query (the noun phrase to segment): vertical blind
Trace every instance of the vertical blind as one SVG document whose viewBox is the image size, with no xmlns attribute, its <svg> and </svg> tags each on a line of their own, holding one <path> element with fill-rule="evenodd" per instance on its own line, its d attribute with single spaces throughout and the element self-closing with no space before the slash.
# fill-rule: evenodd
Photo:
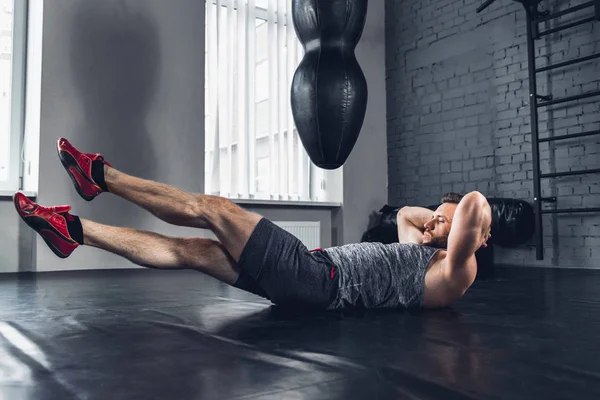
<svg viewBox="0 0 600 400">
<path fill-rule="evenodd" d="M 294 73 L 303 55 L 303 49 L 296 36 L 291 15 L 291 1 L 285 0 L 207 0 L 206 16 L 206 193 L 232 198 L 248 199 L 293 200 L 307 201 L 316 199 L 311 188 L 311 179 L 321 179 L 321 173 L 310 161 L 299 139 L 291 114 L 290 89 Z"/>
</svg>

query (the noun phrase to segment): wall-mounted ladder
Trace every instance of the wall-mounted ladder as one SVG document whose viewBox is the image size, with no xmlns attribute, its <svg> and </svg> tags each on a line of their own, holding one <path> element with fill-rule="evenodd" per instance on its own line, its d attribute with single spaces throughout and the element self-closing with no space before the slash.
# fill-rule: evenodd
<svg viewBox="0 0 600 400">
<path fill-rule="evenodd" d="M 535 243 L 537 260 L 543 260 L 543 237 L 542 218 L 544 214 L 563 214 L 600 212 L 600 207 L 549 209 L 542 208 L 543 203 L 556 203 L 556 197 L 543 198 L 541 191 L 541 180 L 559 177 L 593 174 L 600 173 L 600 169 L 589 169 L 552 173 L 544 173 L 540 168 L 539 149 L 540 143 L 545 143 L 596 135 L 600 135 L 600 130 L 596 130 L 579 133 L 539 138 L 539 110 L 544 107 L 600 96 L 600 91 L 594 91 L 572 96 L 554 99 L 552 95 L 540 95 L 537 91 L 537 75 L 540 73 L 600 58 L 600 53 L 585 56 L 562 62 L 541 67 L 536 67 L 535 58 L 535 41 L 540 38 L 554 33 L 595 21 L 600 21 L 600 0 L 589 1 L 554 13 L 537 11 L 540 0 L 520 0 L 526 10 L 527 24 L 527 42 L 529 82 L 529 88 L 533 173 L 533 181 L 535 220 Z M 553 28 L 540 31 L 539 24 L 548 21 L 589 8 L 591 16 Z M 477 13 L 486 8 L 496 0 L 488 0 L 477 9 Z"/>
</svg>

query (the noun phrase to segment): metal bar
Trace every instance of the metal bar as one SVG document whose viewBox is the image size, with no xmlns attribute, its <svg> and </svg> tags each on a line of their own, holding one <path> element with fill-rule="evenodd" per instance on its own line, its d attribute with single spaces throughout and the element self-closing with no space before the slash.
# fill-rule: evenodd
<svg viewBox="0 0 600 400">
<path fill-rule="evenodd" d="M 571 213 L 587 213 L 600 212 L 600 208 L 569 208 L 565 209 L 542 210 L 542 213 L 547 214 Z"/>
<path fill-rule="evenodd" d="M 600 91 L 595 91 L 593 92 L 585 93 L 579 95 L 556 99 L 554 100 L 546 101 L 536 104 L 537 107 L 542 107 L 563 103 L 578 100 L 592 97 L 599 96 L 600 95 Z"/>
<path fill-rule="evenodd" d="M 600 53 L 596 54 L 595 54 L 588 56 L 582 57 L 574 59 L 568 61 L 555 64 L 547 65 L 547 66 L 536 69 L 536 73 L 538 73 L 553 69 L 559 68 L 591 60 L 598 58 L 600 58 Z"/>
<path fill-rule="evenodd" d="M 593 174 L 600 173 L 600 169 L 587 169 L 589 170 L 584 170 L 568 171 L 564 172 L 554 173 L 541 174 L 539 178 L 550 178 L 568 176 L 582 175 L 589 174 Z"/>
<path fill-rule="evenodd" d="M 540 32 L 539 32 L 538 36 L 543 36 L 558 32 L 567 29 L 581 25 L 590 22 L 597 20 L 595 16 L 592 17 L 589 17 L 584 19 L 560 26 L 559 27 L 553 28 Z"/>
<path fill-rule="evenodd" d="M 476 12 L 479 13 L 491 5 L 495 0 L 487 0 L 487 1 L 483 3 L 483 4 L 478 7 L 477 6 Z"/>
<path fill-rule="evenodd" d="M 595 4 L 595 1 L 590 1 L 586 3 L 585 3 L 554 13 L 546 15 L 542 17 L 535 19 L 538 23 L 547 21 L 551 19 L 557 18 L 561 16 L 569 14 L 592 6 Z"/>
<path fill-rule="evenodd" d="M 528 27 L 529 25 L 531 29 L 530 34 L 531 37 L 534 42 L 539 39 L 539 31 L 540 33 L 539 25 L 540 24 L 536 23 L 533 17 L 538 12 L 537 9 L 537 3 L 533 3 L 535 4 L 529 4 L 529 7 L 531 7 L 530 15 L 528 18 L 528 23 L 527 21 Z M 524 2 L 524 5 L 527 9 L 527 4 L 526 6 Z M 535 76 L 534 74 L 534 78 L 535 80 Z M 535 50 L 535 48 L 532 49 Z"/>
<path fill-rule="evenodd" d="M 561 140 L 590 136 L 600 134 L 600 130 L 596 130 L 594 131 L 584 132 L 580 133 L 564 135 L 552 137 L 545 138 L 541 138 L 540 137 L 539 142 L 547 142 Z"/>
<path fill-rule="evenodd" d="M 534 33 L 534 25 L 537 26 L 533 21 L 532 14 L 535 10 L 535 6 L 531 9 L 524 4 L 527 20 L 527 46 L 529 87 L 531 131 L 532 145 L 533 181 L 534 197 L 535 225 L 535 234 L 536 256 L 537 260 L 543 260 L 543 244 L 541 194 L 539 151 L 538 128 L 538 115 L 537 111 L 538 107 L 535 60 L 535 47 L 533 35 Z"/>
</svg>

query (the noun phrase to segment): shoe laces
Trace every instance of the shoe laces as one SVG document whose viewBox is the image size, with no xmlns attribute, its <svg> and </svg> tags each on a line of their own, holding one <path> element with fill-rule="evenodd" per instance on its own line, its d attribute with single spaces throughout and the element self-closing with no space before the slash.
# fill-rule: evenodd
<svg viewBox="0 0 600 400">
<path fill-rule="evenodd" d="M 104 161 L 104 157 L 101 154 L 97 153 L 95 154 L 89 153 L 84 154 L 93 160 L 96 161 Z"/>
<path fill-rule="evenodd" d="M 59 206 L 55 206 L 47 207 L 53 212 L 59 214 L 64 214 L 68 213 L 71 209 L 71 206 L 65 205 L 61 205 Z"/>
<path fill-rule="evenodd" d="M 52 211 L 52 212 L 54 216 L 58 215 L 63 217 L 70 222 L 74 221 L 74 219 L 70 213 L 69 213 L 71 209 L 71 206 L 66 205 L 63 205 L 59 206 L 53 206 L 48 208 Z"/>
<path fill-rule="evenodd" d="M 108 163 L 102 155 L 98 153 L 94 154 L 88 153 L 84 154 L 91 159 L 93 161 L 99 161 L 109 166 L 110 168 L 111 164 L 109 163 Z"/>
</svg>

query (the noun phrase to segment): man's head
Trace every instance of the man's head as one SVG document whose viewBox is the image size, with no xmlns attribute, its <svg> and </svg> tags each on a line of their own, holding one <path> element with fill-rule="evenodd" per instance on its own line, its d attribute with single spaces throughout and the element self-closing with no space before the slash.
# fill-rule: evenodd
<svg viewBox="0 0 600 400">
<path fill-rule="evenodd" d="M 425 224 L 425 231 L 423 237 L 423 244 L 428 246 L 445 249 L 447 248 L 448 239 L 455 211 L 463 196 L 456 193 L 447 193 L 442 196 L 441 203 L 442 203 L 434 212 L 433 218 Z"/>
</svg>

